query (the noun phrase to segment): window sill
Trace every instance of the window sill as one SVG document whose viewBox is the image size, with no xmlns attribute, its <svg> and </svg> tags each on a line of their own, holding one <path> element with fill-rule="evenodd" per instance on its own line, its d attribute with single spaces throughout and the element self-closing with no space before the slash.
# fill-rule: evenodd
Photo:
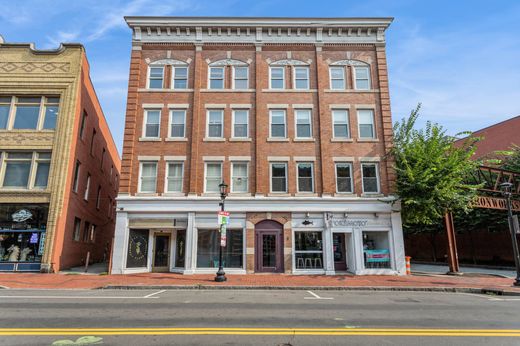
<svg viewBox="0 0 520 346">
<path fill-rule="evenodd" d="M 193 89 L 163 89 L 165 88 L 159 89 L 140 88 L 138 88 L 138 92 L 170 92 L 168 93 L 177 92 L 192 92 L 195 90 Z"/>
<path fill-rule="evenodd" d="M 253 195 L 250 193 L 234 192 L 230 192 L 232 193 L 229 193 L 228 197 L 250 197 Z"/>
<path fill-rule="evenodd" d="M 268 197 L 290 197 L 291 195 L 289 193 L 283 192 L 272 192 L 267 194 Z"/>
<path fill-rule="evenodd" d="M 271 138 L 271 137 L 266 139 L 267 142 L 289 142 L 289 138 Z"/>
<path fill-rule="evenodd" d="M 377 93 L 381 91 L 378 89 L 357 90 L 355 90 L 357 89 L 325 89 L 324 92 L 327 93 Z"/>
<path fill-rule="evenodd" d="M 209 93 L 207 92 L 226 93 L 231 93 L 240 92 L 245 93 L 254 92 L 257 90 L 255 89 L 200 89 L 200 92 Z"/>
<path fill-rule="evenodd" d="M 333 195 L 335 197 L 357 197 L 357 194 L 356 194 L 352 192 L 338 192 Z"/>
<path fill-rule="evenodd" d="M 164 197 L 184 197 L 185 195 L 185 193 L 181 192 L 166 192 L 161 195 Z"/>
<path fill-rule="evenodd" d="M 202 140 L 205 142 L 225 142 L 226 140 L 226 138 L 210 138 L 206 137 Z"/>
<path fill-rule="evenodd" d="M 353 139 L 352 138 L 331 138 L 330 142 L 351 142 L 349 143 L 353 142 Z"/>
<path fill-rule="evenodd" d="M 187 142 L 188 140 L 188 138 L 176 138 L 168 137 L 170 138 L 165 138 L 165 141 L 168 142 Z"/>
<path fill-rule="evenodd" d="M 161 142 L 162 140 L 162 138 L 152 138 L 140 137 L 139 140 L 139 142 Z"/>
<path fill-rule="evenodd" d="M 378 192 L 379 193 L 363 193 L 362 192 L 361 197 L 371 198 L 375 198 L 384 197 L 384 195 Z"/>
<path fill-rule="evenodd" d="M 379 139 L 376 138 L 370 139 L 359 138 L 355 141 L 360 142 L 372 143 L 379 142 Z"/>
<path fill-rule="evenodd" d="M 253 140 L 250 138 L 230 138 L 229 141 L 232 142 L 250 142 Z"/>
<path fill-rule="evenodd" d="M 318 197 L 318 194 L 313 192 L 297 192 L 295 195 L 295 197 Z"/>
<path fill-rule="evenodd" d="M 262 89 L 262 92 L 271 93 L 313 93 L 317 92 L 317 89 Z"/>
<path fill-rule="evenodd" d="M 216 192 L 212 193 L 214 192 L 206 192 L 201 194 L 202 197 L 219 197 L 220 199 L 220 193 Z"/>
<path fill-rule="evenodd" d="M 146 196 L 150 197 L 159 196 L 159 194 L 157 193 L 150 193 L 142 192 L 138 192 L 134 195 L 137 196 L 146 197 Z"/>
<path fill-rule="evenodd" d="M 295 138 L 294 137 L 293 142 L 315 142 L 315 138 Z"/>
</svg>

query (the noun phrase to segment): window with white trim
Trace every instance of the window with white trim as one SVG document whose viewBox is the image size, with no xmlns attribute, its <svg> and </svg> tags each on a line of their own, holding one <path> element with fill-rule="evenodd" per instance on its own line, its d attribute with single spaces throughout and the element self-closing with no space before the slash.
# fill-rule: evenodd
<svg viewBox="0 0 520 346">
<path fill-rule="evenodd" d="M 155 110 L 145 110 L 145 125 L 143 137 L 148 138 L 159 138 L 160 130 L 160 121 L 161 111 L 157 109 Z"/>
<path fill-rule="evenodd" d="M 188 67 L 182 66 L 172 66 L 172 71 L 173 81 L 172 85 L 173 89 L 187 89 L 188 85 Z"/>
<path fill-rule="evenodd" d="M 146 193 L 156 193 L 157 173 L 157 162 L 140 162 L 140 167 L 139 192 Z"/>
<path fill-rule="evenodd" d="M 295 66 L 294 69 L 294 89 L 304 90 L 309 89 L 309 67 Z"/>
<path fill-rule="evenodd" d="M 1 161 L 0 162 L 0 171 L 4 170 L 0 186 L 4 188 L 13 189 L 43 189 L 47 188 L 49 174 L 51 154 L 47 152 L 5 152 L 0 154 Z"/>
<path fill-rule="evenodd" d="M 232 167 L 231 192 L 236 193 L 248 193 L 248 162 L 233 162 Z"/>
<path fill-rule="evenodd" d="M 355 75 L 355 89 L 358 90 L 369 90 L 370 88 L 370 72 L 369 67 L 354 67 Z"/>
<path fill-rule="evenodd" d="M 336 181 L 336 192 L 341 193 L 353 193 L 352 165 L 351 162 L 349 163 L 342 162 L 342 163 L 335 163 Z"/>
<path fill-rule="evenodd" d="M 287 163 L 271 163 L 271 192 L 287 192 Z"/>
<path fill-rule="evenodd" d="M 161 89 L 165 86 L 163 86 L 164 76 L 164 66 L 151 66 L 150 65 L 149 70 L 148 89 Z"/>
<path fill-rule="evenodd" d="M 371 139 L 375 138 L 374 119 L 374 111 L 370 109 L 362 109 L 357 111 L 358 115 L 359 138 Z"/>
<path fill-rule="evenodd" d="M 88 201 L 89 192 L 91 179 L 91 175 L 89 174 L 87 174 L 86 186 L 85 188 L 84 197 L 83 195 L 84 200 Z"/>
<path fill-rule="evenodd" d="M 379 188 L 379 184 L 378 163 L 362 163 L 361 166 L 362 173 L 362 177 L 363 193 L 379 193 L 380 189 Z"/>
<path fill-rule="evenodd" d="M 299 109 L 294 111 L 296 120 L 296 138 L 312 138 L 312 119 L 311 110 L 304 109 Z"/>
<path fill-rule="evenodd" d="M 42 128 L 46 130 L 51 130 L 55 129 L 58 115 L 59 107 L 59 103 L 60 99 L 57 97 L 45 97 L 44 108 L 44 117 L 43 124 Z"/>
<path fill-rule="evenodd" d="M 209 67 L 209 89 L 224 89 L 224 83 L 225 67 Z"/>
<path fill-rule="evenodd" d="M 342 66 L 335 66 L 329 68 L 330 80 L 330 88 L 333 90 L 342 90 L 346 89 L 345 70 L 346 69 Z"/>
<path fill-rule="evenodd" d="M 244 109 L 242 110 L 233 110 L 233 130 L 232 137 L 237 138 L 248 138 L 249 136 L 248 127 L 249 111 Z"/>
<path fill-rule="evenodd" d="M 287 138 L 286 123 L 286 110 L 270 110 L 270 138 Z"/>
<path fill-rule="evenodd" d="M 207 137 L 210 138 L 223 138 L 223 124 L 224 110 L 208 110 L 207 114 L 208 118 Z"/>
<path fill-rule="evenodd" d="M 323 252 L 322 231 L 294 231 L 294 249 L 295 249 L 294 253 L 296 265 L 295 264 L 296 269 L 323 269 Z"/>
<path fill-rule="evenodd" d="M 40 110 L 41 97 L 17 97 L 15 107 L 15 117 L 13 125 L 13 129 L 37 129 Z"/>
<path fill-rule="evenodd" d="M 285 68 L 283 67 L 270 67 L 270 89 L 285 89 Z"/>
<path fill-rule="evenodd" d="M 0 97 L 0 129 L 7 129 L 9 117 L 11 106 L 11 97 Z"/>
<path fill-rule="evenodd" d="M 332 110 L 333 126 L 333 138 L 350 138 L 349 123 L 349 114 L 348 110 L 341 110 Z"/>
<path fill-rule="evenodd" d="M 222 182 L 222 163 L 218 162 L 206 162 L 205 165 L 205 193 L 216 193 L 220 192 L 219 184 Z"/>
<path fill-rule="evenodd" d="M 313 163 L 297 163 L 297 184 L 298 192 L 310 192 L 310 193 L 314 192 L 313 169 Z"/>
<path fill-rule="evenodd" d="M 248 67 L 244 66 L 234 66 L 233 69 L 233 88 L 236 89 L 247 89 L 249 88 L 248 75 L 248 71 L 249 71 Z"/>
<path fill-rule="evenodd" d="M 169 137 L 174 138 L 184 138 L 185 136 L 185 128 L 186 114 L 186 110 L 170 110 L 170 132 Z"/>
<path fill-rule="evenodd" d="M 180 193 L 183 189 L 183 162 L 169 162 L 167 166 L 167 173 L 166 192 L 175 192 Z"/>
<path fill-rule="evenodd" d="M 2 96 L 0 99 L 0 129 L 4 129 L 9 130 L 13 129 L 32 130 L 54 130 L 56 126 L 59 109 L 60 97 L 38 96 Z"/>
</svg>

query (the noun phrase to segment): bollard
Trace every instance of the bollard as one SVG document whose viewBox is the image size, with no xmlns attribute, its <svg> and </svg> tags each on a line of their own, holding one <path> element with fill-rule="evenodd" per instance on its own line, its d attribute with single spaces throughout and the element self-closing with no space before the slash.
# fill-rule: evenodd
<svg viewBox="0 0 520 346">
<path fill-rule="evenodd" d="M 406 266 L 406 275 L 411 275 L 411 266 L 410 262 L 411 260 L 411 256 L 405 256 Z"/>
</svg>

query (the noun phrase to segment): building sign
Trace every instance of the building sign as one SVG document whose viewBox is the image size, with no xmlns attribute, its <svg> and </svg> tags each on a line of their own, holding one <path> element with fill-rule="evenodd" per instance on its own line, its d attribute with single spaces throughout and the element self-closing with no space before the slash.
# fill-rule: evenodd
<svg viewBox="0 0 520 346">
<path fill-rule="evenodd" d="M 348 219 L 346 216 L 345 218 L 339 219 L 332 219 L 332 226 L 335 227 L 352 227 L 361 228 L 366 227 L 367 223 L 368 225 L 368 220 L 358 219 Z"/>
<path fill-rule="evenodd" d="M 218 216 L 218 225 L 229 224 L 229 219 L 230 213 L 225 211 L 219 211 Z"/>
<path fill-rule="evenodd" d="M 366 258 L 366 262 L 369 263 L 374 263 L 389 262 L 390 260 L 390 255 L 389 250 L 365 250 Z"/>
<path fill-rule="evenodd" d="M 12 214 L 12 218 L 14 222 L 23 222 L 33 217 L 32 213 L 29 210 L 25 209 L 22 209 Z"/>
<path fill-rule="evenodd" d="M 129 237 L 127 257 L 127 268 L 132 268 L 147 267 L 148 253 L 148 240 L 149 230 L 131 229 L 129 231 Z"/>
</svg>

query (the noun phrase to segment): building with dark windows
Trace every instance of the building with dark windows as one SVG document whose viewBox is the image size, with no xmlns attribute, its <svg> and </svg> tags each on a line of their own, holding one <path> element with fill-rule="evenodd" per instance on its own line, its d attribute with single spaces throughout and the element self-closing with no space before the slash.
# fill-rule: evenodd
<svg viewBox="0 0 520 346">
<path fill-rule="evenodd" d="M 385 47 L 385 32 L 392 18 L 268 18 L 190 17 L 126 17 L 132 32 L 132 47 L 124 143 L 112 268 L 112 273 L 163 271 L 186 273 L 213 273 L 217 270 L 220 239 L 217 223 L 219 204 L 219 183 L 224 182 L 230 187 L 225 209 L 231 213 L 224 253 L 225 273 L 258 273 L 262 272 L 332 274 L 350 272 L 356 274 L 404 274 L 404 250 L 399 206 L 392 195 L 395 175 L 386 154 L 393 141 Z"/>
<path fill-rule="evenodd" d="M 31 44 L 6 43 L 0 38 L 0 271 L 35 271 L 54 272 L 64 268 L 85 264 L 88 257 L 91 263 L 108 259 L 115 225 L 115 202 L 119 181 L 120 159 L 89 77 L 89 68 L 84 47 L 78 44 L 63 44 L 59 49 L 46 51 L 35 50 Z"/>
</svg>

